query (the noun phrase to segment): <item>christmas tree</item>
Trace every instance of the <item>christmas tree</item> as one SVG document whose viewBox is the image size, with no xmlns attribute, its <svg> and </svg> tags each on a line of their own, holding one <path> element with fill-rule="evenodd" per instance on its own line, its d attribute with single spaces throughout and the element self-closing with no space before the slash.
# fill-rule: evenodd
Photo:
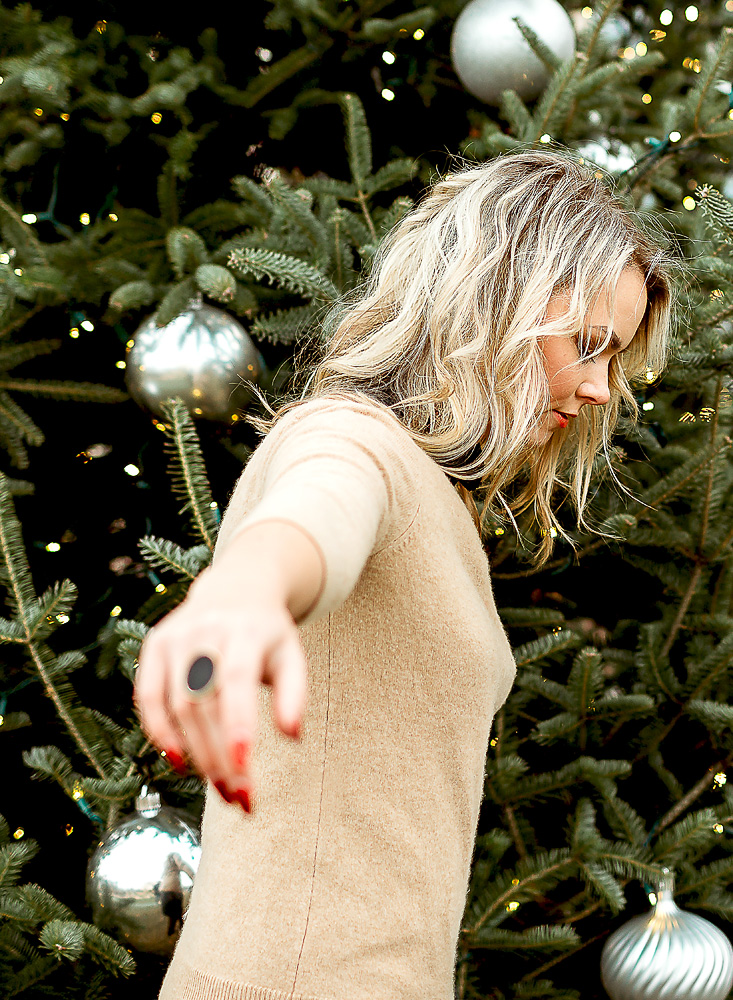
<svg viewBox="0 0 733 1000">
<path fill-rule="evenodd" d="M 730 695 L 733 652 L 733 523 L 730 516 L 733 329 L 733 97 L 733 1 L 708 7 L 608 2 L 581 8 L 550 2 L 539 25 L 510 3 L 500 16 L 517 28 L 514 49 L 471 61 L 452 36 L 460 16 L 479 16 L 462 0 L 417 4 L 402 0 L 272 0 L 201 20 L 125 8 L 76 9 L 72 19 L 52 4 L 0 10 L 3 150 L 0 177 L 0 579 L 3 595 L 0 725 L 11 791 L 0 813 L 0 981 L 5 996 L 122 997 L 133 987 L 156 996 L 168 959 L 141 936 L 115 934 L 91 908 L 84 882 L 91 857 L 138 805 L 155 822 L 151 794 L 197 818 L 204 790 L 196 774 L 179 776 L 141 731 L 130 697 L 137 652 L 148 628 L 179 603 L 212 554 L 221 509 L 259 438 L 244 417 L 259 406 L 245 385 L 250 376 L 273 401 L 296 392 L 299 374 L 323 346 L 323 314 L 364 275 L 380 239 L 457 155 L 481 161 L 518 148 L 562 148 L 595 167 L 680 262 L 673 362 L 635 387 L 641 417 L 621 423 L 609 461 L 598 463 L 592 522 L 606 537 L 580 532 L 562 505 L 556 513 L 571 541 L 558 537 L 553 559 L 538 572 L 530 558 L 542 537 L 528 512 L 514 526 L 495 521 L 484 539 L 498 606 L 516 653 L 518 680 L 493 729 L 470 889 L 459 946 L 456 997 L 602 999 L 601 952 L 612 931 L 648 908 L 664 867 L 675 871 L 678 903 L 729 932 L 733 801 L 726 780 L 733 753 Z M 173 330 L 167 365 L 187 335 L 175 323 L 208 307 L 218 332 L 238 322 L 239 401 L 223 410 L 232 377 L 210 374 L 201 399 L 169 394 L 165 364 L 144 396 L 145 336 Z"/>
</svg>

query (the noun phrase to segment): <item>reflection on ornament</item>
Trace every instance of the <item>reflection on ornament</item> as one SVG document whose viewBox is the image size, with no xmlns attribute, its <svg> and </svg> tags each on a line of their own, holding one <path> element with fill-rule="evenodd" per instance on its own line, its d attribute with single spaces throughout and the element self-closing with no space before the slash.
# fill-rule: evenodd
<svg viewBox="0 0 733 1000">
<path fill-rule="evenodd" d="M 96 926 L 141 952 L 171 955 L 182 927 L 201 853 L 198 825 L 194 817 L 182 810 L 160 806 L 160 795 L 144 786 L 136 801 L 136 813 L 124 819 L 101 839 L 87 866 L 86 892 Z"/>
<path fill-rule="evenodd" d="M 603 949 L 601 961 L 601 976 L 604 988 L 613 1000 L 725 1000 L 733 984 L 733 949 L 726 935 L 708 920 L 679 909 L 673 900 L 674 880 L 672 873 L 665 869 L 658 887 L 656 904 L 650 913 L 632 918 L 609 937 Z"/>
<path fill-rule="evenodd" d="M 636 161 L 634 154 L 629 146 L 617 140 L 611 140 L 603 135 L 597 139 L 584 142 L 581 146 L 576 147 L 577 152 L 583 160 L 588 160 L 614 174 L 618 174 L 633 167 Z"/>
<path fill-rule="evenodd" d="M 141 324 L 127 347 L 126 384 L 131 395 L 140 406 L 159 416 L 163 416 L 162 403 L 175 396 L 181 397 L 192 416 L 225 423 L 240 418 L 237 412 L 251 401 L 251 393 L 242 383 L 242 378 L 257 382 L 265 370 L 264 360 L 241 324 L 224 310 L 202 304 L 201 295 L 193 299 L 186 310 L 164 327 L 157 327 L 155 316 L 151 316 Z"/>
<path fill-rule="evenodd" d="M 563 62 L 571 57 L 575 47 L 575 33 L 569 15 L 556 0 L 523 0 L 522 5 L 509 0 L 472 0 L 463 9 L 455 23 L 451 38 L 451 55 L 455 71 L 466 90 L 488 104 L 499 107 L 502 90 L 513 89 L 523 98 L 533 97 L 542 92 L 550 77 L 547 67 L 534 53 L 512 18 L 518 15 Z"/>
</svg>

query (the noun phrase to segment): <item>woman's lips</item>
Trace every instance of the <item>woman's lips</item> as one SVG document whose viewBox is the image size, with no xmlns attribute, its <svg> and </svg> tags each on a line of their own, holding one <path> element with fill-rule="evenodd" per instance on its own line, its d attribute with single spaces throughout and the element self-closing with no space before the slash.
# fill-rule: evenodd
<svg viewBox="0 0 733 1000">
<path fill-rule="evenodd" d="M 552 410 L 553 414 L 554 414 L 559 425 L 564 428 L 568 426 L 568 418 L 556 410 Z"/>
</svg>

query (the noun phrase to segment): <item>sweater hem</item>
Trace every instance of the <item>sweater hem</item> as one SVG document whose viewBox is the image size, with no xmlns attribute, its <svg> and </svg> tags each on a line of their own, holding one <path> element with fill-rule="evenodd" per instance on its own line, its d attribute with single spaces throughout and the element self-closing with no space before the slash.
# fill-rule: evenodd
<svg viewBox="0 0 733 1000">
<path fill-rule="evenodd" d="M 218 977 L 196 968 L 188 968 L 177 985 L 176 1000 L 334 1000 L 332 996 L 307 994 L 279 990 L 244 982 L 238 982 Z"/>
</svg>

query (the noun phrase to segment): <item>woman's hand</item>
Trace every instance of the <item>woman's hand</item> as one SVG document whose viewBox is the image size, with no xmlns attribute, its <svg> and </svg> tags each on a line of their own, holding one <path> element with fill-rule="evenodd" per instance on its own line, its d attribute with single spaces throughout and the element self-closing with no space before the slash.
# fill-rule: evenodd
<svg viewBox="0 0 733 1000">
<path fill-rule="evenodd" d="M 241 570 L 234 574 L 231 562 L 214 571 L 210 567 L 196 579 L 183 603 L 153 628 L 142 643 L 133 693 L 142 727 L 152 742 L 165 752 L 175 768 L 183 770 L 183 755 L 187 750 L 194 768 L 203 777 L 209 777 L 227 802 L 237 800 L 249 813 L 252 782 L 248 764 L 258 730 L 258 694 L 260 682 L 273 688 L 273 710 L 276 724 L 286 734 L 297 739 L 306 701 L 307 665 L 296 624 L 279 589 L 258 580 L 244 588 Z M 185 690 L 189 667 L 199 655 L 209 655 L 213 661 L 217 688 L 198 702 Z"/>
</svg>

